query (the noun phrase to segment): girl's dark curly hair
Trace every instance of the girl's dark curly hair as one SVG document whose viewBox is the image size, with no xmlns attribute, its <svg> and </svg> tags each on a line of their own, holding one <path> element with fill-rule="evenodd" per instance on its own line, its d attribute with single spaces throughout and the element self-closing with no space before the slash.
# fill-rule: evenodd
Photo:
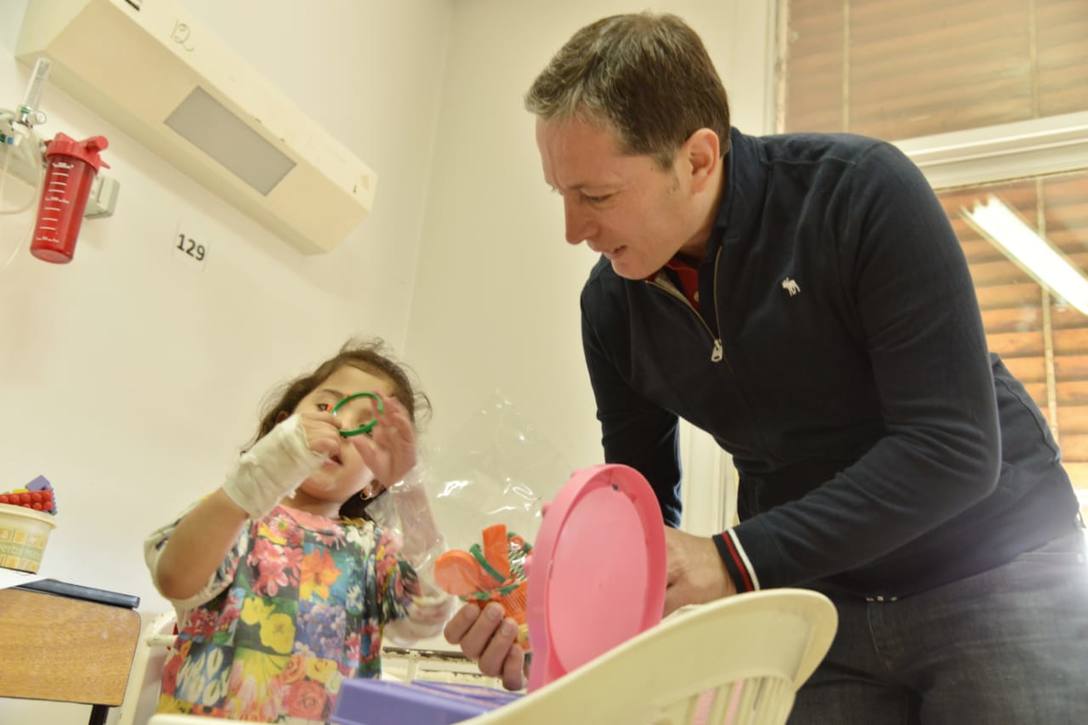
<svg viewBox="0 0 1088 725">
<path fill-rule="evenodd" d="M 372 375 L 386 379 L 392 384 L 395 398 L 406 408 L 413 424 L 430 413 L 430 402 L 427 396 L 413 386 L 408 369 L 386 352 L 384 343 L 379 339 L 361 341 L 353 339 L 347 342 L 336 355 L 317 366 L 313 371 L 290 380 L 269 393 L 264 404 L 257 433 L 246 449 L 250 447 L 266 435 L 281 421 L 292 414 L 302 399 L 317 388 L 340 368 L 350 366 Z M 354 496 L 340 507 L 341 518 L 364 518 L 367 502 L 358 496 Z"/>
</svg>

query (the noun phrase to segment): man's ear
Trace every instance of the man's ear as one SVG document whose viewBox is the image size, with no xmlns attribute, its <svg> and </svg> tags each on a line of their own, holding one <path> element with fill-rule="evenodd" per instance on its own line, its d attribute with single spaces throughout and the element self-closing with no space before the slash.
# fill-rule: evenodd
<svg viewBox="0 0 1088 725">
<path fill-rule="evenodd" d="M 684 169 L 690 176 L 690 182 L 692 190 L 698 192 L 703 191 L 712 180 L 721 162 L 720 151 L 720 140 L 716 132 L 708 128 L 702 128 L 692 133 L 681 148 L 681 157 L 684 163 Z"/>
</svg>

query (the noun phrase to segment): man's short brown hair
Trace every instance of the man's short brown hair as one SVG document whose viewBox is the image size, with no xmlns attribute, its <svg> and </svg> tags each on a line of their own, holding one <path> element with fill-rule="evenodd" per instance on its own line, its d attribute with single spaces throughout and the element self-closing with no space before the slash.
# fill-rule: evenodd
<svg viewBox="0 0 1088 725">
<path fill-rule="evenodd" d="M 706 127 L 718 133 L 723 156 L 729 148 L 730 119 L 726 91 L 699 36 L 679 17 L 669 14 L 638 13 L 611 16 L 597 21 L 576 32 L 534 81 L 525 99 L 526 108 L 544 121 L 576 119 L 608 124 L 617 132 L 624 153 L 651 155 L 664 168 L 670 167 L 677 149 L 696 131 Z"/>
</svg>

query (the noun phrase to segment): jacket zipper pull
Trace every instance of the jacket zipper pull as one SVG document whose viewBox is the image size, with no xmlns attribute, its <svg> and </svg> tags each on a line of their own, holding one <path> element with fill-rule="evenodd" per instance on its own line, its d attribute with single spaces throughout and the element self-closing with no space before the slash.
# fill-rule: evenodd
<svg viewBox="0 0 1088 725">
<path fill-rule="evenodd" d="M 721 362 L 724 356 L 723 347 L 722 343 L 720 339 L 715 339 L 711 355 L 710 360 L 715 363 Z"/>
</svg>

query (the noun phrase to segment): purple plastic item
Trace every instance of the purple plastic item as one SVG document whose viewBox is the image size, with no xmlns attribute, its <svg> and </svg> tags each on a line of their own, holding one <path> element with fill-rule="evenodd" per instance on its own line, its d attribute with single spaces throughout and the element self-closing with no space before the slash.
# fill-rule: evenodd
<svg viewBox="0 0 1088 725">
<path fill-rule="evenodd" d="M 420 680 L 415 680 L 412 685 L 441 693 L 446 693 L 462 697 L 494 707 L 506 704 L 520 698 L 520 694 L 478 685 Z"/>
<path fill-rule="evenodd" d="M 25 487 L 28 491 L 37 491 L 52 490 L 52 487 L 49 481 L 43 475 L 39 475 L 27 484 Z"/>
<path fill-rule="evenodd" d="M 337 725 L 451 725 L 487 712 L 517 699 L 519 695 L 481 686 L 416 681 L 411 684 L 369 679 L 354 679 L 343 682 L 331 722 Z"/>
</svg>

